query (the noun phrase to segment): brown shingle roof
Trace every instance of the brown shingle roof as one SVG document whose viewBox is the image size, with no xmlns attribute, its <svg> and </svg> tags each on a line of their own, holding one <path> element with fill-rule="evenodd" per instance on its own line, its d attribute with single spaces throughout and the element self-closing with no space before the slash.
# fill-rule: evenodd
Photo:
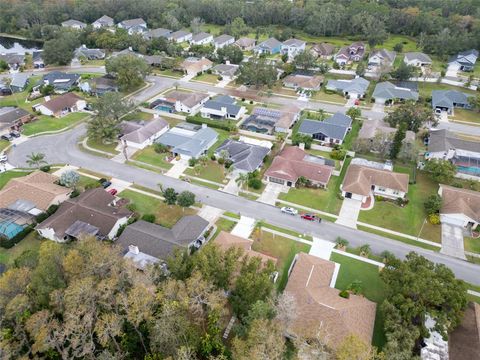
<svg viewBox="0 0 480 360">
<path fill-rule="evenodd" d="M 324 76 L 316 76 L 296 75 L 289 75 L 283 80 L 283 84 L 292 83 L 299 87 L 308 89 L 312 89 L 320 87 L 324 80 Z"/>
<path fill-rule="evenodd" d="M 54 184 L 58 179 L 57 177 L 47 173 L 39 171 L 36 171 L 26 176 L 18 178 L 11 179 L 4 188 L 0 192 L 0 208 L 7 207 L 18 200 L 27 200 L 35 204 L 36 208 L 45 211 L 54 201 L 56 197 L 70 193 L 71 189 Z"/>
<path fill-rule="evenodd" d="M 442 204 L 441 213 L 448 214 L 463 214 L 480 223 L 480 192 L 443 185 L 440 185 L 441 191 L 441 195 L 443 200 Z"/>
<path fill-rule="evenodd" d="M 321 43 L 313 46 L 312 49 L 314 51 L 318 54 L 322 56 L 328 56 L 332 54 L 335 48 L 332 44 L 325 43 Z"/>
<path fill-rule="evenodd" d="M 50 110 L 55 113 L 64 110 L 62 109 L 70 108 L 76 105 L 76 104 L 78 100 L 82 100 L 82 98 L 73 93 L 66 93 L 66 94 L 59 96 L 44 103 L 40 105 L 42 105 Z"/>
<path fill-rule="evenodd" d="M 204 71 L 212 67 L 213 66 L 213 62 L 206 58 L 203 58 L 199 59 L 194 59 L 196 60 L 187 59 L 182 62 L 180 66 L 183 69 L 188 72 L 192 71 L 193 72 L 199 72 Z"/>
<path fill-rule="evenodd" d="M 361 296 L 352 295 L 347 299 L 339 296 L 339 290 L 329 287 L 335 268 L 335 263 L 304 253 L 298 253 L 284 292 L 292 294 L 296 301 L 297 316 L 288 330 L 291 334 L 308 337 L 315 333 L 320 325 L 328 333 L 327 344 L 334 348 L 338 347 L 348 335 L 353 334 L 357 336 L 368 344 L 371 344 L 375 319 L 376 304 Z"/>
<path fill-rule="evenodd" d="M 177 91 L 171 91 L 166 97 L 167 100 L 174 102 L 178 101 L 191 108 L 192 107 L 196 106 L 198 104 L 203 100 L 209 97 L 209 95 L 208 94 Z"/>
<path fill-rule="evenodd" d="M 280 127 L 285 129 L 289 129 L 292 125 L 299 114 L 301 110 L 298 106 L 292 104 L 281 109 L 282 114 L 278 121 L 277 121 L 275 125 L 276 127 Z"/>
<path fill-rule="evenodd" d="M 470 302 L 465 310 L 463 319 L 461 323 L 449 336 L 449 360 L 480 360 L 480 304 Z"/>
<path fill-rule="evenodd" d="M 408 174 L 397 173 L 386 170 L 382 170 L 359 165 L 353 164 L 348 167 L 343 183 L 342 188 L 343 191 L 366 196 L 370 195 L 372 185 L 384 187 L 405 192 L 408 192 L 409 176 Z"/>
</svg>

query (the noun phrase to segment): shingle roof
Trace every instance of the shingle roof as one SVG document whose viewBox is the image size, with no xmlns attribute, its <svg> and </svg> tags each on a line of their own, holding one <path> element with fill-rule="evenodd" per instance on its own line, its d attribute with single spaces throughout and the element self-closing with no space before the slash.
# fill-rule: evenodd
<svg viewBox="0 0 480 360">
<path fill-rule="evenodd" d="M 474 141 L 462 139 L 458 137 L 453 133 L 450 132 L 445 129 L 430 131 L 429 137 L 428 152 L 446 152 L 450 150 L 465 150 L 480 153 L 480 144 L 478 141 Z"/>
<path fill-rule="evenodd" d="M 281 47 L 282 43 L 276 39 L 274 38 L 269 38 L 258 45 L 258 47 L 272 49 Z"/>
<path fill-rule="evenodd" d="M 363 139 L 373 139 L 377 133 L 394 134 L 398 129 L 391 127 L 387 124 L 381 120 L 377 119 L 373 120 L 364 121 L 358 135 L 358 138 Z M 405 141 L 412 142 L 415 140 L 415 133 L 409 130 L 406 133 Z"/>
<path fill-rule="evenodd" d="M 440 213 L 447 214 L 463 214 L 476 221 L 476 222 L 480 222 L 480 192 L 470 190 L 461 188 L 457 188 L 441 184 L 442 207 L 441 208 Z"/>
<path fill-rule="evenodd" d="M 193 35 L 191 42 L 197 42 L 201 41 L 210 37 L 214 37 L 210 34 L 205 32 L 200 32 L 200 33 Z"/>
<path fill-rule="evenodd" d="M 120 23 L 123 27 L 128 28 L 126 29 L 136 26 L 146 26 L 146 22 L 141 18 L 136 18 L 134 19 L 130 19 L 122 21 Z"/>
<path fill-rule="evenodd" d="M 174 40 L 185 37 L 186 36 L 192 33 L 183 30 L 179 30 L 170 34 L 169 37 L 170 38 Z"/>
<path fill-rule="evenodd" d="M 246 143 L 230 139 L 226 139 L 214 152 L 218 155 L 223 150 L 227 151 L 229 155 L 229 159 L 233 161 L 233 166 L 237 169 L 243 170 L 249 172 L 251 172 L 257 169 L 263 164 L 263 160 L 270 151 L 268 148 L 256 145 Z"/>
<path fill-rule="evenodd" d="M 17 74 L 13 74 L 11 83 L 10 85 L 14 87 L 23 88 L 25 87 L 28 82 L 29 78 L 29 75 L 25 73 L 15 73 Z"/>
<path fill-rule="evenodd" d="M 234 40 L 234 37 L 230 35 L 224 34 L 223 34 L 215 38 L 214 39 L 214 43 L 218 45 L 221 45 L 229 41 Z"/>
<path fill-rule="evenodd" d="M 191 108 L 197 105 L 203 100 L 209 97 L 209 95 L 208 94 L 177 91 L 173 91 L 166 95 L 167 100 L 168 99 L 172 99 L 174 101 L 178 101 Z"/>
<path fill-rule="evenodd" d="M 102 25 L 109 26 L 113 25 L 114 23 L 114 19 L 106 15 L 103 15 L 103 16 L 96 20 L 94 23 L 98 23 Z"/>
<path fill-rule="evenodd" d="M 327 84 L 327 89 L 331 90 L 347 92 L 351 93 L 353 92 L 361 94 L 365 94 L 370 83 L 369 81 L 361 77 L 356 78 L 351 80 L 329 80 Z"/>
<path fill-rule="evenodd" d="M 409 61 L 417 60 L 423 63 L 431 63 L 432 61 L 430 57 L 427 54 L 419 52 L 409 52 L 405 54 L 405 58 L 408 62 Z"/>
<path fill-rule="evenodd" d="M 440 107 L 453 108 L 455 104 L 459 104 L 468 105 L 469 103 L 468 99 L 470 95 L 459 91 L 453 90 L 432 90 L 432 108 Z"/>
<path fill-rule="evenodd" d="M 319 55 L 326 56 L 333 54 L 335 48 L 332 44 L 326 43 L 321 43 L 319 44 L 315 44 L 312 48 L 312 50 L 319 54 Z"/>
<path fill-rule="evenodd" d="M 58 71 L 53 71 L 44 75 L 42 78 L 42 83 L 47 84 L 53 85 L 56 89 L 60 89 L 67 90 L 74 86 L 76 82 L 80 79 L 80 75 L 75 73 L 66 73 Z"/>
<path fill-rule="evenodd" d="M 61 23 L 63 27 L 64 26 L 69 27 L 74 26 L 85 27 L 88 25 L 80 21 L 71 19 L 66 21 L 65 21 Z"/>
<path fill-rule="evenodd" d="M 284 84 L 295 84 L 295 86 L 306 89 L 312 89 L 319 88 L 323 82 L 324 81 L 324 77 L 319 75 L 313 76 L 303 75 L 297 74 L 293 74 L 284 78 L 283 81 Z"/>
<path fill-rule="evenodd" d="M 352 122 L 351 118 L 341 113 L 337 112 L 332 116 L 322 121 L 305 119 L 301 124 L 298 131 L 299 133 L 311 135 L 321 133 L 331 138 L 336 139 L 343 140 L 345 137 L 350 127 Z"/>
<path fill-rule="evenodd" d="M 247 47 L 254 46 L 256 42 L 256 40 L 251 38 L 245 37 L 243 37 L 239 39 L 234 43 L 237 45 L 241 47 Z"/>
<path fill-rule="evenodd" d="M 235 100 L 229 96 L 223 95 L 220 96 L 216 97 L 213 99 L 207 101 L 203 106 L 203 108 L 209 109 L 220 110 L 225 107 L 227 114 L 237 116 L 240 112 L 242 107 L 235 104 Z"/>
<path fill-rule="evenodd" d="M 76 104 L 79 100 L 83 99 L 77 95 L 73 93 L 67 93 L 62 95 L 61 95 L 43 103 L 44 104 L 40 104 L 55 113 L 61 111 L 67 108 L 70 108 L 76 105 Z"/>
<path fill-rule="evenodd" d="M 136 126 L 136 129 L 130 132 L 126 133 L 122 136 L 122 140 L 124 140 L 135 143 L 141 144 L 168 126 L 168 122 L 161 118 L 157 118 L 147 122 L 142 125 L 134 123 L 129 127 L 131 129 Z"/>
<path fill-rule="evenodd" d="M 283 45 L 290 46 L 301 47 L 305 45 L 306 43 L 307 42 L 298 39 L 292 38 L 283 42 Z"/>
<path fill-rule="evenodd" d="M 30 113 L 25 110 L 21 108 L 11 107 L 3 107 L 5 108 L 0 108 L 0 130 L 3 126 L 3 125 L 7 126 L 11 126 L 15 124 L 15 122 L 24 117 L 30 115 Z"/>
<path fill-rule="evenodd" d="M 151 38 L 168 37 L 172 32 L 171 30 L 164 28 L 158 28 L 150 30 L 144 34 L 146 35 L 144 36 Z"/>
<path fill-rule="evenodd" d="M 375 55 L 379 56 L 381 58 L 390 63 L 393 63 L 396 57 L 396 53 L 395 51 L 391 51 L 384 49 L 380 49 L 373 51 L 370 56 L 371 57 Z"/>
<path fill-rule="evenodd" d="M 218 138 L 217 132 L 207 127 L 194 132 L 195 131 L 184 132 L 186 131 L 180 131 L 176 128 L 171 129 L 166 133 L 159 137 L 156 141 L 157 142 L 165 145 L 171 147 L 173 152 L 193 157 L 198 157 L 203 152 L 207 150 L 210 144 Z"/>
<path fill-rule="evenodd" d="M 419 97 L 419 93 L 410 89 L 396 86 L 390 82 L 386 81 L 377 84 L 374 91 L 372 96 L 376 99 L 379 98 L 388 100 L 393 99 L 412 100 L 417 101 Z"/>
<path fill-rule="evenodd" d="M 212 70 L 213 70 L 219 74 L 224 75 L 230 76 L 234 76 L 237 71 L 239 67 L 238 65 L 230 64 L 219 64 L 212 68 Z"/>
<path fill-rule="evenodd" d="M 213 62 L 206 58 L 200 58 L 202 59 L 194 58 L 187 58 L 182 62 L 180 66 L 186 71 L 190 70 L 196 72 L 200 72 L 212 67 L 213 63 Z"/>
</svg>

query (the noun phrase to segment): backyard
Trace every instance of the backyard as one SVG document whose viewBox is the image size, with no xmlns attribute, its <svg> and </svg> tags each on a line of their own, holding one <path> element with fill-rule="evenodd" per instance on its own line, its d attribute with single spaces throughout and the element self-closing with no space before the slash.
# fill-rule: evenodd
<svg viewBox="0 0 480 360">
<path fill-rule="evenodd" d="M 11 265 L 14 263 L 15 259 L 19 257 L 22 253 L 26 251 L 30 251 L 36 254 L 38 253 L 40 246 L 45 240 L 40 237 L 36 231 L 33 231 L 11 249 L 7 249 L 0 247 L 0 263 L 6 265 Z"/>
<path fill-rule="evenodd" d="M 480 113 L 475 111 L 463 109 L 455 109 L 454 112 L 453 119 L 459 121 L 469 122 L 473 123 L 477 125 L 480 125 Z"/>
<path fill-rule="evenodd" d="M 454 90 L 463 92 L 469 94 L 475 95 L 476 93 L 475 91 L 446 84 L 434 82 L 435 83 L 427 82 L 419 82 L 418 85 L 419 93 L 421 97 L 426 98 L 430 98 L 433 90 Z"/>
<path fill-rule="evenodd" d="M 138 151 L 133 155 L 132 160 L 134 160 L 149 164 L 167 170 L 169 170 L 173 165 L 164 159 L 167 155 L 168 157 L 168 153 L 156 153 L 153 146 L 149 146 Z"/>
</svg>

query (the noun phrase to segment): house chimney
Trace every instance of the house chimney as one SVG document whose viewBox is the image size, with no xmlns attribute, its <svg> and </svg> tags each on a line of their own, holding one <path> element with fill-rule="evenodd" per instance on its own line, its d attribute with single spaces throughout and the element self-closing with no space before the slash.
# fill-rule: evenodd
<svg viewBox="0 0 480 360">
<path fill-rule="evenodd" d="M 298 149 L 305 150 L 305 143 L 299 143 L 298 147 L 300 148 Z"/>
<path fill-rule="evenodd" d="M 133 245 L 129 245 L 129 252 L 130 252 L 137 255 L 139 254 L 139 248 L 137 246 Z"/>
</svg>

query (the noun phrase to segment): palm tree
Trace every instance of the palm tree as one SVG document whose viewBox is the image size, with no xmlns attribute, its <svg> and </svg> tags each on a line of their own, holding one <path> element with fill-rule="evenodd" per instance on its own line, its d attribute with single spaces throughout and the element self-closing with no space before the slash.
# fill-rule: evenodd
<svg viewBox="0 0 480 360">
<path fill-rule="evenodd" d="M 27 155 L 27 161 L 26 161 L 29 166 L 32 167 L 41 168 L 39 167 L 43 164 L 47 164 L 47 162 L 43 159 L 45 159 L 45 155 L 42 153 L 33 153 L 33 152 L 29 155 Z"/>
<path fill-rule="evenodd" d="M 246 183 L 247 187 L 247 192 L 248 190 L 248 183 L 249 177 L 247 173 L 240 173 L 236 179 L 237 180 L 235 180 L 237 184 L 241 189 Z"/>
</svg>

